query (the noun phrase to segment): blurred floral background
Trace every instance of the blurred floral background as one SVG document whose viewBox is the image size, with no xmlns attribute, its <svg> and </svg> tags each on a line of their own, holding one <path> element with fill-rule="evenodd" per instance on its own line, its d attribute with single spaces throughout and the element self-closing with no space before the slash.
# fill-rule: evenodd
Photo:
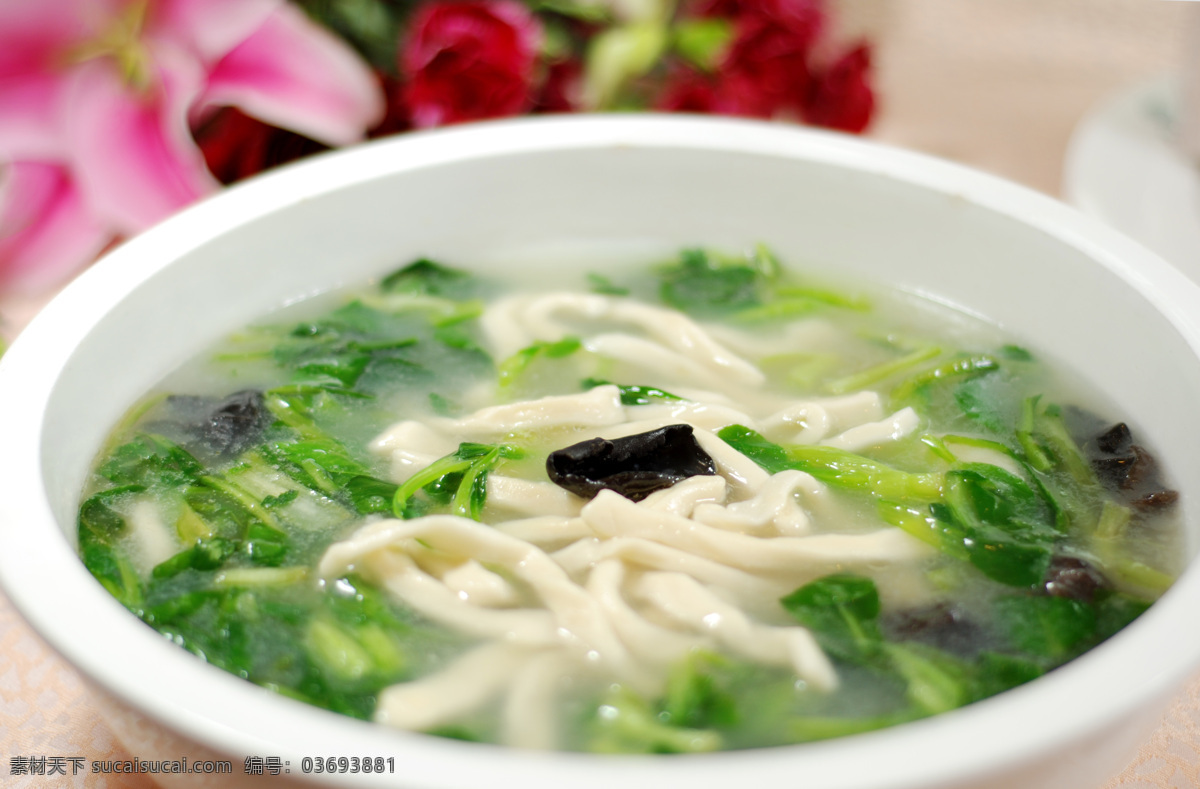
<svg viewBox="0 0 1200 789">
<path fill-rule="evenodd" d="M 0 12 L 0 293 L 38 294 L 59 287 L 102 251 L 216 189 L 304 155 L 370 138 L 463 122 L 533 113 L 647 110 L 710 113 L 777 119 L 861 133 L 874 113 L 870 41 L 836 39 L 834 10 L 821 0 L 219 0 L 5 0 Z"/>
<path fill-rule="evenodd" d="M 11 339 L 53 293 L 108 249 L 199 198 L 271 167 L 330 148 L 437 126 L 524 114 L 642 110 L 736 115 L 859 133 L 981 167 L 1056 195 L 1071 131 L 1112 92 L 1180 68 L 1189 3 L 1164 0 L 440 0 L 0 0 L 0 338 Z"/>
</svg>

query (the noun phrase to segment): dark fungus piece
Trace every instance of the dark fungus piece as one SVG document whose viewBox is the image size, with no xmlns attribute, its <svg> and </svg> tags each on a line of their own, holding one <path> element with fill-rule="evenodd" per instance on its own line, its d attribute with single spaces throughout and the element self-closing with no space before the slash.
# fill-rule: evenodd
<svg viewBox="0 0 1200 789">
<path fill-rule="evenodd" d="M 1102 452 L 1112 455 L 1127 453 L 1132 446 L 1133 441 L 1131 433 L 1127 425 L 1122 421 L 1096 437 L 1096 445 Z"/>
<path fill-rule="evenodd" d="M 691 425 L 677 424 L 630 436 L 610 440 L 598 438 L 582 442 L 551 452 L 547 459 L 547 472 L 551 481 L 563 488 L 582 497 L 590 499 L 606 488 L 635 501 L 640 501 L 656 491 L 667 488 L 689 477 L 716 474 L 715 462 L 697 443 Z"/>
<path fill-rule="evenodd" d="M 1157 462 L 1148 451 L 1134 442 L 1134 437 L 1126 424 L 1122 421 L 1094 435 L 1084 446 L 1099 481 L 1107 488 L 1119 494 L 1122 500 L 1139 514 L 1151 514 L 1171 506 L 1178 498 L 1178 493 L 1166 487 L 1160 478 Z"/>
<path fill-rule="evenodd" d="M 1088 603 L 1092 602 L 1097 592 L 1110 586 L 1103 574 L 1087 561 L 1077 557 L 1060 555 L 1054 557 L 1051 561 L 1043 583 L 1043 590 L 1050 596 L 1068 598 Z"/>
<path fill-rule="evenodd" d="M 1091 462 L 1102 484 L 1114 490 L 1129 491 L 1135 490 L 1144 481 L 1153 479 L 1156 472 L 1156 465 L 1152 456 L 1140 446 L 1133 445 L 1127 454 L 1096 458 Z"/>
<path fill-rule="evenodd" d="M 236 455 L 259 440 L 262 433 L 272 420 L 271 414 L 266 408 L 263 394 L 256 390 L 241 390 L 221 399 L 189 396 L 174 396 L 168 399 L 168 404 L 191 441 L 198 443 L 206 452 L 220 456 Z"/>
<path fill-rule="evenodd" d="M 234 454 L 257 442 L 262 431 L 273 420 L 266 408 L 263 394 L 255 390 L 243 390 L 226 397 L 210 415 L 204 427 L 203 435 L 213 448 L 222 453 Z"/>
<path fill-rule="evenodd" d="M 1164 489 L 1143 495 L 1131 502 L 1131 506 L 1139 512 L 1148 514 L 1158 512 L 1172 506 L 1178 499 L 1179 495 L 1177 491 Z"/>
<path fill-rule="evenodd" d="M 914 641 L 925 644 L 964 658 L 972 658 L 980 651 L 990 646 L 988 636 L 982 627 L 967 616 L 961 608 L 944 603 L 897 612 L 884 618 L 881 624 L 888 639 L 900 641 Z"/>
</svg>

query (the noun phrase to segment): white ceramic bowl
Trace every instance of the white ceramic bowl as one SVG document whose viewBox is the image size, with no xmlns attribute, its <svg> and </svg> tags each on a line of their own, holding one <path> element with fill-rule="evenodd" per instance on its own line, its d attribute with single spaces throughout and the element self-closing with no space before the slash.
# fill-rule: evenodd
<svg viewBox="0 0 1200 789">
<path fill-rule="evenodd" d="M 1200 574 L 1190 570 L 1149 613 L 1106 644 L 1045 678 L 962 710 L 893 729 L 819 744 L 691 757 L 606 757 L 522 752 L 391 731 L 304 706 L 223 674 L 173 646 L 122 609 L 85 571 L 73 552 L 76 507 L 89 464 L 106 433 L 126 408 L 170 368 L 231 330 L 282 304 L 384 272 L 421 254 L 478 267 L 526 265 L 548 269 L 601 256 L 702 244 L 732 249 L 765 240 L 788 262 L 882 280 L 986 316 L 1044 355 L 1067 362 L 1129 418 L 1182 487 L 1189 557 L 1200 542 L 1196 481 L 1200 479 L 1200 289 L 1138 245 L 1045 196 L 944 162 L 843 137 L 751 122 L 636 116 L 523 120 L 412 135 L 330 155 L 254 180 L 193 207 L 114 251 L 50 304 L 0 361 L 0 524 L 0 579 L 13 601 L 43 637 L 129 715 L 118 715 L 118 731 L 131 747 L 158 758 L 178 758 L 195 745 L 233 757 L 236 775 L 246 755 L 279 756 L 298 778 L 304 756 L 392 756 L 397 773 L 321 776 L 340 783 L 436 787 L 521 786 L 854 787 L 1091 787 L 1122 764 L 1200 658 Z M 136 714 L 155 722 L 138 729 Z"/>
</svg>

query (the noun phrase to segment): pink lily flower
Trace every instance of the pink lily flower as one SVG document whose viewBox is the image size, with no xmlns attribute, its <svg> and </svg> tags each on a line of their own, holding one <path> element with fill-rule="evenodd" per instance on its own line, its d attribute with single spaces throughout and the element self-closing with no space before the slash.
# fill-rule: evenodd
<svg viewBox="0 0 1200 789">
<path fill-rule="evenodd" d="M 0 3 L 0 289 L 28 291 L 58 283 L 118 238 L 132 235 L 217 188 L 190 130 L 219 106 L 233 106 L 267 123 L 296 131 L 331 146 L 354 143 L 383 116 L 384 97 L 372 73 L 351 49 L 282 0 L 9 0 Z"/>
</svg>

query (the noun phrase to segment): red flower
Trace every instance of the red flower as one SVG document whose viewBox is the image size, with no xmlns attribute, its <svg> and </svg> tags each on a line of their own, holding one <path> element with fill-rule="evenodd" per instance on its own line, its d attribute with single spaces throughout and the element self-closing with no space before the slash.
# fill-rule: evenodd
<svg viewBox="0 0 1200 789">
<path fill-rule="evenodd" d="M 541 35 L 540 24 L 526 6 L 516 0 L 468 2 L 433 2 L 420 5 L 412 18 L 406 40 L 401 42 L 400 71 L 406 83 L 405 102 L 410 109 L 413 126 L 422 128 L 478 119 L 515 115 L 528 110 L 532 104 L 532 86 Z"/>
<path fill-rule="evenodd" d="M 824 0 L 699 0 L 692 4 L 692 10 L 697 16 L 710 17 L 722 17 L 734 20 L 749 16 L 765 16 L 779 20 L 792 27 L 810 27 L 814 38 L 820 33 L 824 23 Z"/>
<path fill-rule="evenodd" d="M 694 9 L 699 15 L 724 17 L 734 24 L 734 35 L 728 49 L 718 66 L 716 79 L 712 82 L 711 111 L 761 117 L 769 117 L 788 111 L 799 114 L 809 90 L 809 61 L 812 48 L 822 31 L 826 19 L 820 0 L 762 0 L 756 3 L 745 0 L 702 0 Z M 694 80 L 681 85 L 675 78 L 668 92 L 677 95 L 682 91 L 688 93 L 688 101 L 694 103 L 702 99 L 702 90 Z M 678 97 L 666 103 L 679 102 Z"/>
<path fill-rule="evenodd" d="M 538 112 L 550 113 L 569 112 L 575 110 L 579 104 L 583 67 L 579 60 L 572 58 L 553 62 L 547 68 L 545 78 L 534 105 Z"/>
<path fill-rule="evenodd" d="M 397 79 L 384 75 L 376 74 L 386 99 L 386 107 L 384 116 L 379 123 L 368 131 L 368 137 L 375 138 L 412 130 L 409 109 L 405 102 L 407 97 L 406 86 Z"/>
<path fill-rule="evenodd" d="M 299 134 L 264 123 L 232 107 L 223 107 L 203 122 L 193 135 L 210 170 L 223 184 L 229 184 L 275 166 L 327 149 L 327 147 Z"/>
<path fill-rule="evenodd" d="M 716 114 L 747 115 L 737 97 L 728 95 L 723 84 L 716 77 L 700 73 L 690 68 L 680 67 L 672 70 L 668 76 L 666 84 L 661 95 L 656 102 L 656 108 L 663 111 L 674 112 Z"/>
<path fill-rule="evenodd" d="M 804 119 L 813 124 L 856 133 L 864 130 L 870 122 L 874 107 L 874 94 L 868 82 L 870 67 L 870 51 L 864 43 L 835 60 L 824 72 L 817 74 L 810 89 L 804 110 Z"/>
</svg>

